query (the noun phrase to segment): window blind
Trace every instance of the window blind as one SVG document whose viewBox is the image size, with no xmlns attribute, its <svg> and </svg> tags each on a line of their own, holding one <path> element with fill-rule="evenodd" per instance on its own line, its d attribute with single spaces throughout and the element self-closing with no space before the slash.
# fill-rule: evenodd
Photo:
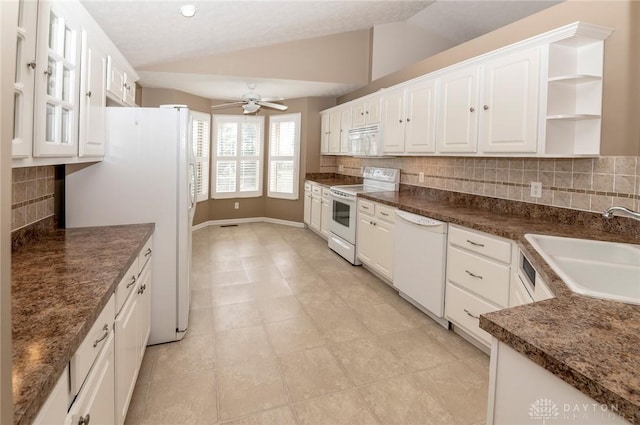
<svg viewBox="0 0 640 425">
<path fill-rule="evenodd" d="M 264 121 L 263 117 L 252 117 L 232 115 L 215 115 L 214 120 L 214 158 L 213 165 L 215 170 L 213 176 L 215 182 L 211 197 L 215 199 L 242 197 L 253 197 L 262 196 L 262 165 L 263 133 Z"/>
<path fill-rule="evenodd" d="M 269 148 L 269 163 L 268 196 L 274 198 L 289 199 L 293 200 L 298 199 L 299 172 L 300 129 L 301 113 L 294 114 L 278 115 L 270 118 Z"/>
<path fill-rule="evenodd" d="M 195 111 L 191 111 L 192 123 L 192 142 L 195 159 L 195 163 L 196 169 L 194 187 L 197 202 L 207 200 L 209 196 L 209 170 L 210 148 L 210 115 L 208 114 Z"/>
</svg>

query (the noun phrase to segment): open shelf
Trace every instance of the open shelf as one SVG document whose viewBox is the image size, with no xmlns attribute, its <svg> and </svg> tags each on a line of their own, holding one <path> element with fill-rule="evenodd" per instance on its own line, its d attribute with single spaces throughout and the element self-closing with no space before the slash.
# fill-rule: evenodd
<svg viewBox="0 0 640 425">
<path fill-rule="evenodd" d="M 581 74 L 575 74 L 573 75 L 563 75 L 554 77 L 550 77 L 548 80 L 549 83 L 557 83 L 578 84 L 599 81 L 603 80 L 601 76 Z"/>
<path fill-rule="evenodd" d="M 601 115 L 593 114 L 559 114 L 555 115 L 550 115 L 545 118 L 548 120 L 558 120 L 577 121 L 584 120 L 599 119 Z"/>
</svg>

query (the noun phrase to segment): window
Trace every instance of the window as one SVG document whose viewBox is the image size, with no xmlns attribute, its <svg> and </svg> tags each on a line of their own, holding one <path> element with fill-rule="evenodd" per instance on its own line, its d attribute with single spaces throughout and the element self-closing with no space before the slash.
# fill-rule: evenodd
<svg viewBox="0 0 640 425">
<path fill-rule="evenodd" d="M 216 199 L 246 197 L 257 197 L 262 196 L 262 159 L 264 118 L 230 115 L 219 115 L 214 117 L 214 138 L 213 185 L 212 198 Z"/>
<path fill-rule="evenodd" d="M 209 175 L 210 129 L 210 115 L 205 113 L 193 111 L 191 112 L 192 124 L 192 139 L 196 170 L 195 175 L 195 186 L 196 201 L 199 202 L 207 200 L 209 196 Z"/>
<path fill-rule="evenodd" d="M 269 147 L 269 162 L 268 197 L 294 200 L 298 199 L 299 173 L 300 127 L 301 117 L 300 113 L 292 114 L 272 116 L 270 120 Z"/>
</svg>

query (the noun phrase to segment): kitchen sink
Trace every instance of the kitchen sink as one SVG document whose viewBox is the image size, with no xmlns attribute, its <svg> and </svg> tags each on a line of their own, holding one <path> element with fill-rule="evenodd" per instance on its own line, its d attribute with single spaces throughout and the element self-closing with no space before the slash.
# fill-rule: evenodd
<svg viewBox="0 0 640 425">
<path fill-rule="evenodd" d="M 525 237 L 551 267 L 573 292 L 588 296 L 640 305 L 640 245 L 570 238 L 526 233 Z"/>
</svg>

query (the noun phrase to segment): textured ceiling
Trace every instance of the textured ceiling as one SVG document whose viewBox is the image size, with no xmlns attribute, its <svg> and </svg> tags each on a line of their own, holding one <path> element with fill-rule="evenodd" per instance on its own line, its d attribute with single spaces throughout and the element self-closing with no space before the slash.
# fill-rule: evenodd
<svg viewBox="0 0 640 425">
<path fill-rule="evenodd" d="M 186 0 L 182 2 L 168 1 L 128 1 L 84 0 L 83 4 L 134 67 L 142 66 L 249 48 L 373 27 L 377 24 L 403 21 L 417 13 L 431 2 L 427 1 L 280 1 L 269 0 L 255 1 Z M 178 13 L 179 6 L 186 3 L 195 3 L 199 10 L 195 17 L 188 19 Z"/>
<path fill-rule="evenodd" d="M 401 1 L 401 0 L 186 0 L 181 2 L 163 0 L 80 0 L 132 65 L 140 72 L 142 87 L 172 88 L 212 99 L 238 97 L 246 92 L 246 84 L 250 80 L 258 83 L 257 91 L 264 96 L 306 97 L 306 96 L 338 96 L 360 87 L 362 84 L 307 81 L 302 76 L 261 78 L 260 63 L 245 70 L 245 75 L 197 75 L 192 73 L 142 71 L 142 67 L 364 29 L 387 23 L 409 21 L 451 41 L 451 47 L 491 31 L 557 3 L 559 1 L 529 0 L 496 1 L 496 0 Z M 189 20 L 178 13 L 179 7 L 186 3 L 197 4 L 198 14 Z M 253 78 L 246 71 L 253 71 Z"/>
</svg>

